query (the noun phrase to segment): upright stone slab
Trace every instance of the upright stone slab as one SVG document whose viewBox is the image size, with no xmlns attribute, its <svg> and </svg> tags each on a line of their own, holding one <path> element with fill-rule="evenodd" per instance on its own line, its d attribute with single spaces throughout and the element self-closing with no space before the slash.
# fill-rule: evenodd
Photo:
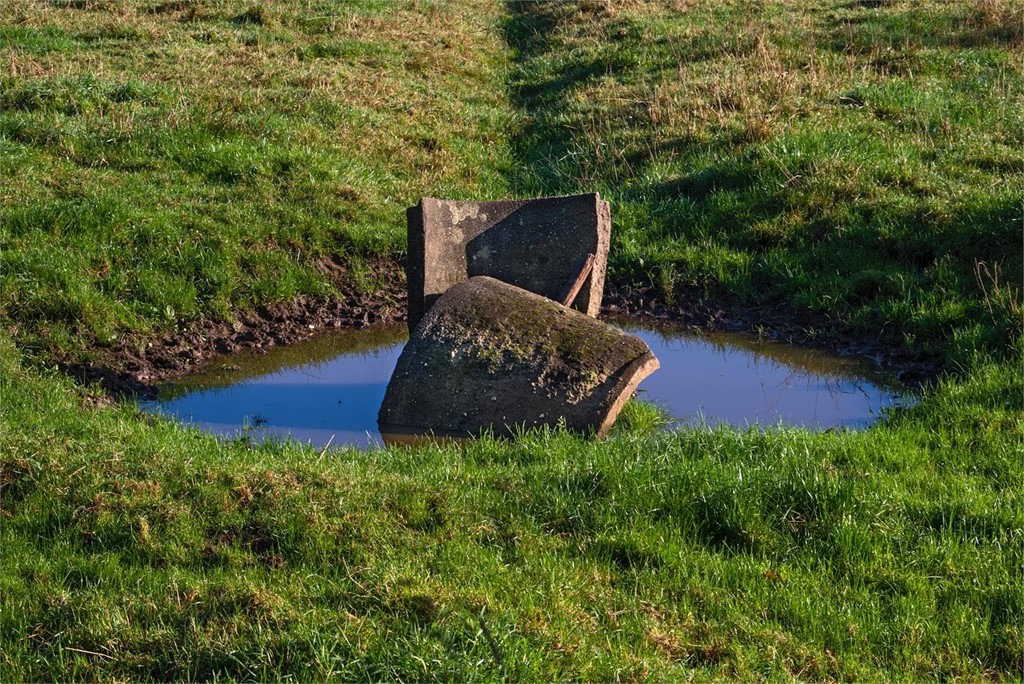
<svg viewBox="0 0 1024 684">
<path fill-rule="evenodd" d="M 513 436 L 518 427 L 555 426 L 561 422 L 573 431 L 604 436 L 641 380 L 660 366 L 643 340 L 553 301 L 489 277 L 475 277 L 454 286 L 435 303 L 416 328 L 398 360 L 379 413 L 378 425 L 387 442 L 399 441 L 410 436 L 430 434 L 442 438 L 475 436 L 488 429 L 501 436 Z"/>
<path fill-rule="evenodd" d="M 589 254 L 595 254 L 594 267 L 572 307 L 596 318 L 601 305 L 610 239 L 610 213 L 608 204 L 595 193 L 571 196 L 495 202 L 454 201 L 426 198 L 407 210 L 409 257 L 407 266 L 408 286 L 408 316 L 410 332 L 438 297 L 455 285 L 473 276 L 489 276 L 555 300 L 580 269 Z"/>
</svg>

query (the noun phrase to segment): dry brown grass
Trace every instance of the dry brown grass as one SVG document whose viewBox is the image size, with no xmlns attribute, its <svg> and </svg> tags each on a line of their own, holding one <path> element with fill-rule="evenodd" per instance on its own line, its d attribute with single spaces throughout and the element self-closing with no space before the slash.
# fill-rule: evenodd
<svg viewBox="0 0 1024 684">
<path fill-rule="evenodd" d="M 972 0 L 966 12 L 968 24 L 975 38 L 981 40 L 990 35 L 999 35 L 1004 37 L 1011 43 L 1018 46 L 1024 44 L 1024 4 L 1017 0 Z"/>
<path fill-rule="evenodd" d="M 496 12 L 481 1 L 451 5 L 434 2 L 397 3 L 389 12 L 362 13 L 341 3 L 318 15 L 303 8 L 312 4 L 271 0 L 245 6 L 213 0 L 196 0 L 156 4 L 143 0 L 90 1 L 59 3 L 36 0 L 14 0 L 9 13 L 13 25 L 67 33 L 82 46 L 72 52 L 57 51 L 35 54 L 8 48 L 1 58 L 11 76 L 24 79 L 71 79 L 85 76 L 115 80 L 134 78 L 170 89 L 174 103 L 166 114 L 165 124 L 174 129 L 218 119 L 227 131 L 239 126 L 239 120 L 256 111 L 285 113 L 325 106 L 340 110 L 388 113 L 388 126 L 354 122 L 352 116 L 338 129 L 299 125 L 288 134 L 312 146 L 349 146 L 383 151 L 397 174 L 410 167 L 422 169 L 421 184 L 428 187 L 451 175 L 472 175 L 472 169 L 459 169 L 457 156 L 443 150 L 425 151 L 410 145 L 401 132 L 434 128 L 439 120 L 456 126 L 453 135 L 472 135 L 472 125 L 461 126 L 452 113 L 452 87 L 476 87 L 475 96 L 500 106 L 500 97 L 481 74 L 498 61 L 504 49 L 486 22 L 496 20 Z M 323 44 L 359 53 L 361 46 L 372 46 L 368 53 L 333 59 L 303 59 L 303 51 Z M 130 115 L 108 124 L 121 132 L 133 128 Z"/>
</svg>

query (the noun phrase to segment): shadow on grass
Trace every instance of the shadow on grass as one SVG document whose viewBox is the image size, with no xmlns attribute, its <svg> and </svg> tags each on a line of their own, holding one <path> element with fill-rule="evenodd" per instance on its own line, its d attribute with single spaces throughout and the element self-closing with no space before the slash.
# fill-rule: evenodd
<svg viewBox="0 0 1024 684">
<path fill-rule="evenodd" d="M 614 228 L 608 283 L 622 289 L 642 288 L 681 310 L 690 304 L 679 292 L 713 299 L 737 310 L 767 307 L 783 320 L 827 325 L 833 333 L 870 345 L 914 346 L 913 357 L 949 361 L 947 343 L 957 331 L 975 330 L 984 347 L 1004 353 L 1021 331 L 1007 312 L 1020 303 L 1018 295 L 997 317 L 976 279 L 978 263 L 998 264 L 1019 283 L 1024 269 L 1019 251 L 1005 248 L 1020 241 L 1021 205 L 1004 186 L 983 190 L 978 184 L 954 203 L 947 188 L 960 177 L 962 165 L 937 136 L 921 137 L 936 116 L 944 119 L 942 135 L 969 143 L 966 133 L 991 124 L 986 108 L 953 111 L 944 99 L 931 99 L 892 64 L 874 65 L 910 90 L 893 121 L 870 119 L 870 107 L 849 107 L 826 97 L 807 104 L 831 122 L 817 127 L 795 116 L 763 124 L 757 119 L 768 111 L 722 100 L 725 116 L 690 133 L 660 125 L 652 111 L 659 86 L 675 87 L 672 107 L 685 108 L 699 92 L 679 83 L 688 65 L 711 63 L 753 79 L 749 64 L 757 46 L 732 36 L 740 18 L 672 36 L 655 20 L 634 12 L 610 12 L 598 3 L 511 0 L 503 32 L 517 64 L 507 87 L 522 120 L 514 136 L 510 187 L 520 196 L 599 192 L 612 201 Z M 904 36 L 929 18 L 915 11 L 895 12 L 884 3 L 865 3 L 819 18 L 809 50 L 851 52 L 870 67 L 875 59 L 867 42 Z M 939 12 L 922 42 L 955 52 L 978 40 L 996 50 L 1018 40 L 1000 17 L 967 17 L 957 37 L 941 39 L 952 14 Z M 990 167 L 974 164 L 983 173 L 1016 172 L 1020 155 L 992 151 Z M 906 168 L 893 161 L 897 153 L 918 161 Z M 767 33 L 766 42 L 786 37 Z M 893 97 L 872 91 L 866 97 Z"/>
<path fill-rule="evenodd" d="M 939 10 L 926 7 L 901 7 L 886 0 L 856 0 L 840 7 L 847 11 L 833 17 L 830 23 L 834 38 L 828 43 L 830 49 L 845 53 L 865 54 L 883 51 L 900 51 L 922 47 L 944 49 L 979 48 L 990 47 L 1015 48 L 1024 45 L 1024 13 L 1012 3 L 944 3 Z"/>
</svg>

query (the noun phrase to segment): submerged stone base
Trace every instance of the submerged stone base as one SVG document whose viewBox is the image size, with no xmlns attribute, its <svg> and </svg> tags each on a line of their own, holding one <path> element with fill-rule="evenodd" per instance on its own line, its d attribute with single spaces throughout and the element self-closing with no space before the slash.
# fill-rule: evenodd
<svg viewBox="0 0 1024 684">
<path fill-rule="evenodd" d="M 608 432 L 620 411 L 641 380 L 660 366 L 643 340 L 544 297 L 486 276 L 477 276 L 460 283 L 441 296 L 417 326 L 398 361 L 377 419 L 380 432 L 391 435 L 433 434 L 449 438 L 472 437 L 491 430 L 497 436 L 513 436 L 518 429 L 562 424 L 571 431 L 602 436 Z"/>
</svg>

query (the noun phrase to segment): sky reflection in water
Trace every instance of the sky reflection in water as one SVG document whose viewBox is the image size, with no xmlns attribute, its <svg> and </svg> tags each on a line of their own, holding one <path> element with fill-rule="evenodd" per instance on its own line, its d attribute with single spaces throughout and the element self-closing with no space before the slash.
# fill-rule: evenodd
<svg viewBox="0 0 1024 684">
<path fill-rule="evenodd" d="M 219 360 L 203 372 L 164 388 L 159 401 L 142 403 L 144 408 L 170 415 L 219 435 L 254 439 L 289 438 L 319 446 L 348 444 L 364 448 L 382 443 L 376 428 L 377 412 L 406 337 L 404 325 L 326 335 L 306 343 L 261 354 L 241 354 Z M 900 402 L 896 392 L 884 386 L 870 361 L 730 334 L 694 334 L 668 330 L 625 328 L 644 338 L 660 361 L 661 368 L 641 383 L 637 397 L 664 406 L 679 424 L 730 423 L 739 426 L 789 424 L 818 428 L 863 427 L 875 420 L 884 408 Z"/>
</svg>

